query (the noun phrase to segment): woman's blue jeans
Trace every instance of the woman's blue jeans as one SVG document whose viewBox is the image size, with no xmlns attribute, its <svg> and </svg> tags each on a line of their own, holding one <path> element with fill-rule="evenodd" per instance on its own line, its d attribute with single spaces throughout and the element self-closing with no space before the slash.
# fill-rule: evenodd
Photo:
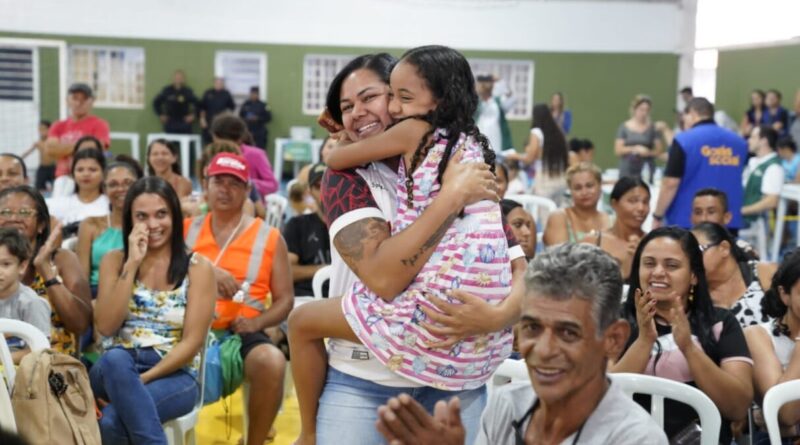
<svg viewBox="0 0 800 445">
<path fill-rule="evenodd" d="M 477 435 L 481 416 L 487 400 L 485 386 L 474 390 L 455 392 L 439 390 L 429 387 L 417 387 L 403 388 L 384 386 L 346 374 L 329 367 L 323 392 L 319 402 L 316 438 L 318 445 L 372 445 L 385 443 L 383 436 L 376 430 L 377 409 L 391 398 L 405 392 L 425 407 L 428 412 L 432 414 L 435 403 L 441 400 L 449 401 L 452 396 L 459 397 L 461 404 L 461 418 L 467 433 L 467 444 L 473 443 Z"/>
<path fill-rule="evenodd" d="M 162 359 L 153 348 L 135 349 L 114 348 L 105 352 L 90 371 L 90 382 L 95 397 L 110 402 L 102 411 L 102 417 L 99 421 L 103 445 L 130 444 L 168 444 L 162 428 L 162 423 L 189 413 L 194 407 L 199 394 L 199 387 L 194 376 L 185 370 L 181 370 L 143 385 L 139 375 L 150 369 Z"/>
</svg>

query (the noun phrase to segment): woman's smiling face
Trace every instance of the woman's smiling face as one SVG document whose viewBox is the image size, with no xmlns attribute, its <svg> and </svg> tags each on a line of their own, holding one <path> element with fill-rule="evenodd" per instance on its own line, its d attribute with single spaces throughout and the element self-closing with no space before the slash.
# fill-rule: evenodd
<svg viewBox="0 0 800 445">
<path fill-rule="evenodd" d="M 350 139 L 356 141 L 381 133 L 387 129 L 392 122 L 388 111 L 389 95 L 389 86 L 376 74 L 371 70 L 362 68 L 351 73 L 342 84 L 340 99 L 340 106 L 343 126 Z"/>
</svg>

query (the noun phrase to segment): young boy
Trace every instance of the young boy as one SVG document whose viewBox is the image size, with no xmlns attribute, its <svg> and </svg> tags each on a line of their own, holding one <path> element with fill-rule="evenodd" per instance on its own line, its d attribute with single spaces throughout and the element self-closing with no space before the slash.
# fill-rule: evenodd
<svg viewBox="0 0 800 445">
<path fill-rule="evenodd" d="M 714 188 L 704 188 L 696 192 L 692 204 L 691 225 L 695 226 L 701 223 L 708 222 L 726 226 L 730 223 L 732 216 L 728 208 L 728 204 L 727 195 L 721 190 Z M 741 239 L 737 239 L 737 244 L 752 260 L 759 260 L 758 254 L 755 250 L 752 245 Z M 734 236 L 738 236 L 738 230 L 728 229 Z"/>
<path fill-rule="evenodd" d="M 6 318 L 19 320 L 30 324 L 41 330 L 49 339 L 51 326 L 50 322 L 51 310 L 47 300 L 39 296 L 31 289 L 20 282 L 21 277 L 27 268 L 30 255 L 30 249 L 29 242 L 14 228 L 0 228 L 0 318 Z M 8 339 L 14 362 L 18 363 L 29 350 L 19 339 Z"/>
<path fill-rule="evenodd" d="M 45 149 L 45 145 L 51 122 L 46 120 L 41 120 L 38 129 L 40 138 L 31 147 L 20 155 L 23 159 L 30 155 L 34 150 L 38 150 L 40 155 L 40 163 L 36 172 L 35 187 L 42 193 L 48 192 L 52 189 L 52 184 L 55 179 L 56 158 L 49 155 Z"/>
<path fill-rule="evenodd" d="M 796 183 L 800 182 L 800 154 L 797 153 L 797 146 L 795 141 L 790 137 L 784 137 L 777 142 L 778 153 L 781 159 L 783 167 L 786 173 L 785 177 L 787 183 Z"/>
</svg>

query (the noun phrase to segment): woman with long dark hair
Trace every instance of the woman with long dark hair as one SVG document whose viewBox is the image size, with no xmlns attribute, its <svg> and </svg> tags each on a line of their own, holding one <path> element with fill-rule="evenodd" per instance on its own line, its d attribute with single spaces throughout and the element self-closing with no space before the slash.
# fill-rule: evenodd
<svg viewBox="0 0 800 445">
<path fill-rule="evenodd" d="M 76 336 L 80 336 L 90 325 L 92 317 L 91 295 L 89 286 L 76 255 L 72 251 L 59 248 L 61 225 L 57 223 L 51 230 L 51 220 L 45 200 L 38 191 L 28 185 L 22 185 L 0 190 L 0 226 L 16 228 L 28 239 L 32 247 L 32 263 L 21 278 L 21 282 L 49 301 L 52 308 L 50 342 L 53 349 L 68 354 L 78 353 Z"/>
<path fill-rule="evenodd" d="M 199 393 L 199 386 L 196 380 L 201 351 L 212 319 L 216 297 L 216 284 L 211 264 L 202 257 L 191 254 L 184 244 L 183 221 L 179 200 L 173 188 L 161 178 L 152 176 L 138 180 L 130 189 L 125 199 L 123 211 L 123 249 L 112 251 L 103 258 L 100 268 L 100 285 L 94 322 L 99 333 L 105 337 L 103 344 L 105 351 L 90 371 L 90 381 L 95 397 L 104 402 L 100 427 L 104 443 L 167 443 L 161 423 L 192 411 Z"/>
<path fill-rule="evenodd" d="M 192 193 L 192 184 L 189 179 L 182 176 L 179 163 L 179 150 L 175 143 L 162 139 L 156 139 L 149 144 L 147 148 L 146 158 L 147 170 L 148 175 L 153 175 L 158 176 L 166 181 L 173 187 L 180 198 L 187 196 Z"/>
<path fill-rule="evenodd" d="M 750 259 L 744 251 L 737 245 L 736 240 L 723 226 L 713 223 L 701 223 L 693 228 L 692 232 L 700 243 L 710 293 L 715 306 L 729 309 L 743 328 L 768 321 L 769 317 L 761 309 L 765 291 L 769 285 L 776 268 L 774 264 L 761 262 Z"/>
<path fill-rule="evenodd" d="M 611 366 L 611 371 L 647 374 L 685 383 L 701 390 L 715 403 L 724 419 L 719 442 L 727 444 L 732 440 L 729 422 L 745 419 L 753 397 L 752 376 L 752 362 L 740 325 L 728 310 L 714 307 L 705 277 L 702 254 L 696 239 L 689 231 L 674 226 L 654 230 L 642 239 L 635 253 L 629 291 L 622 311 L 632 328 L 628 344 L 621 358 Z M 665 430 L 670 438 L 692 425 L 697 416 L 689 406 L 668 399 L 665 403 Z"/>
<path fill-rule="evenodd" d="M 617 260 L 620 264 L 623 279 L 627 281 L 630 275 L 636 271 L 631 268 L 633 257 L 639 242 L 645 234 L 642 227 L 650 211 L 650 190 L 646 183 L 639 177 L 624 177 L 615 184 L 610 196 L 611 207 L 614 211 L 615 217 L 613 225 L 608 229 L 590 233 L 583 238 L 582 242 L 594 244 L 601 248 Z"/>
<path fill-rule="evenodd" d="M 530 176 L 535 175 L 533 187 L 534 194 L 552 199 L 558 203 L 564 199 L 564 192 L 567 190 L 565 172 L 568 166 L 568 150 L 564 133 L 553 118 L 546 104 L 536 104 L 533 110 L 533 119 L 529 141 L 523 153 L 513 153 L 506 156 L 507 160 L 522 162 L 527 168 Z"/>
<path fill-rule="evenodd" d="M 78 225 L 86 217 L 103 216 L 109 213 L 108 204 L 108 199 L 103 193 L 103 172 L 107 163 L 103 152 L 91 148 L 77 151 L 73 156 L 71 175 L 75 182 L 75 189 L 73 194 L 55 197 L 48 199 L 47 203 L 52 215 L 61 222 L 64 226 L 68 227 L 68 235 L 77 233 Z M 74 229 L 69 229 L 70 224 Z"/>
<path fill-rule="evenodd" d="M 800 332 L 800 265 L 800 250 L 795 250 L 786 256 L 774 275 L 770 286 L 761 302 L 763 312 L 770 320 L 747 328 L 744 332 L 753 360 L 756 400 L 759 404 L 768 390 L 777 384 L 800 379 L 800 348 L 796 347 Z M 779 423 L 784 426 L 782 430 L 783 444 L 796 444 L 798 433 L 797 426 L 800 422 L 800 402 L 790 402 L 782 407 L 779 412 Z M 753 432 L 754 444 L 759 445 L 769 444 L 767 433 Z M 760 416 L 754 416 L 758 424 Z"/>
</svg>

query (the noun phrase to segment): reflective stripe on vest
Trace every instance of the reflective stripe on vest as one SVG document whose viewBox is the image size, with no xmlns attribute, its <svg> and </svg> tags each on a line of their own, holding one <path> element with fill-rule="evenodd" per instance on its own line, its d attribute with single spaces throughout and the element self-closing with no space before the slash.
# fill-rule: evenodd
<svg viewBox="0 0 800 445">
<path fill-rule="evenodd" d="M 247 273 L 245 280 L 248 284 L 254 283 L 258 276 L 261 265 L 264 252 L 269 235 L 272 228 L 263 220 L 256 237 L 250 256 Z M 265 309 L 263 302 L 252 297 L 250 292 L 245 292 L 244 304 L 260 312 Z"/>
<path fill-rule="evenodd" d="M 244 281 L 241 287 L 244 292 L 244 297 L 243 304 L 248 307 L 254 309 L 260 313 L 264 311 L 265 307 L 262 300 L 256 299 L 252 297 L 249 291 L 251 285 L 257 280 L 263 259 L 264 251 L 266 249 L 272 227 L 262 221 L 260 228 L 259 228 L 252 246 L 248 262 L 248 266 Z M 193 250 L 202 229 L 206 217 L 210 217 L 210 214 L 203 216 L 198 216 L 193 219 L 188 229 L 185 242 L 188 247 Z M 224 300 L 217 303 L 224 303 Z"/>
</svg>

